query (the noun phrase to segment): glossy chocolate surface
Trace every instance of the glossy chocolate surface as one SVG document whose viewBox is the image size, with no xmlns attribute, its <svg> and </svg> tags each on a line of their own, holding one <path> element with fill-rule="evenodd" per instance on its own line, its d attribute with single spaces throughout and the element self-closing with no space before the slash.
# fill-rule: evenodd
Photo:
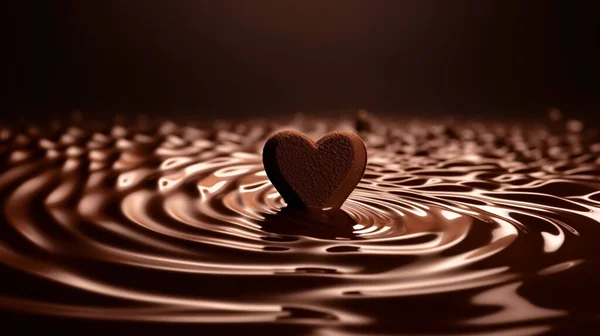
<svg viewBox="0 0 600 336">
<path fill-rule="evenodd" d="M 195 127 L 165 122 L 145 127 L 137 125 L 98 127 L 85 126 L 7 127 L 0 130 L 0 282 L 0 308 L 6 322 L 21 326 L 63 326 L 75 329 L 134 328 L 168 332 L 183 330 L 226 333 L 354 335 L 373 334 L 486 334 L 529 335 L 570 333 L 598 326 L 600 290 L 600 138 L 586 127 L 520 123 L 382 122 L 306 119 L 285 122 L 222 123 Z M 311 213 L 288 209 L 265 175 L 260 153 L 268 136 L 279 129 L 295 128 L 316 139 L 333 130 L 357 131 L 368 148 L 368 163 L 364 177 L 339 211 Z"/>
</svg>

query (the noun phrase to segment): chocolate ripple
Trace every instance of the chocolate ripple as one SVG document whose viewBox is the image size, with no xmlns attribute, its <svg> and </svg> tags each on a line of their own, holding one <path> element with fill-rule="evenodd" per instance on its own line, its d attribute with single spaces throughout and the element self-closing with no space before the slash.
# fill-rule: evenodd
<svg viewBox="0 0 600 336">
<path fill-rule="evenodd" d="M 113 126 L 102 129 L 76 126 L 1 130 L 0 219 L 0 275 L 4 278 L 0 291 L 0 308 L 8 313 L 75 320 L 86 319 L 102 325 L 120 321 L 211 325 L 242 324 L 273 333 L 284 323 L 292 333 L 318 332 L 335 333 L 434 333 L 442 330 L 457 333 L 483 334 L 494 331 L 533 335 L 548 330 L 564 330 L 575 322 L 594 323 L 600 311 L 595 307 L 600 291 L 590 284 L 600 279 L 594 270 L 598 266 L 600 227 L 598 138 L 577 132 L 558 132 L 542 125 L 526 130 L 522 126 L 499 124 L 460 124 L 373 122 L 358 128 L 370 152 L 365 176 L 340 210 L 310 213 L 289 209 L 270 183 L 262 167 L 260 151 L 268 135 L 280 128 L 295 128 L 317 138 L 334 129 L 353 130 L 352 120 L 315 120 L 304 118 L 285 124 L 258 122 L 243 124 L 223 123 L 202 127 L 172 124 Z M 583 275 L 589 284 L 581 285 Z"/>
</svg>

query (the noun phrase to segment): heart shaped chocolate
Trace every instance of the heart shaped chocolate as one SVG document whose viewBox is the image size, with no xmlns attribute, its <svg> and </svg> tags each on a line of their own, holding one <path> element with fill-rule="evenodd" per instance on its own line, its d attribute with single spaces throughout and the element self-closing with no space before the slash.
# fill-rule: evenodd
<svg viewBox="0 0 600 336">
<path fill-rule="evenodd" d="M 286 130 L 275 133 L 267 141 L 263 150 L 263 164 L 268 177 L 288 205 L 295 208 L 316 208 L 320 209 L 339 208 L 354 189 L 362 177 L 365 170 L 367 158 L 366 148 L 360 137 L 352 133 L 336 131 L 328 134 L 315 142 L 307 136 L 297 131 Z"/>
</svg>

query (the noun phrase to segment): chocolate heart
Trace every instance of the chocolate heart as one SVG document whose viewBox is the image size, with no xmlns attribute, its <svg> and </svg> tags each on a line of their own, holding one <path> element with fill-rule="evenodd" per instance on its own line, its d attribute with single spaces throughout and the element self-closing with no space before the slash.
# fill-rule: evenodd
<svg viewBox="0 0 600 336">
<path fill-rule="evenodd" d="M 277 132 L 267 140 L 263 150 L 263 162 L 266 173 L 272 183 L 289 206 L 297 208 L 316 208 L 320 209 L 339 208 L 354 189 L 362 177 L 366 166 L 367 155 L 365 146 L 361 139 L 353 133 L 336 131 L 326 135 L 316 142 L 300 132 L 288 130 Z"/>
</svg>

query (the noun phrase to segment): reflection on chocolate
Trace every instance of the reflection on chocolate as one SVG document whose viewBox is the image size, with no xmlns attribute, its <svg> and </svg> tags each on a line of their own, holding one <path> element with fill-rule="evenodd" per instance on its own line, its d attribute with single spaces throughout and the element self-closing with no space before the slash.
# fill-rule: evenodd
<svg viewBox="0 0 600 336">
<path fill-rule="evenodd" d="M 0 129 L 0 190 L 2 209 L 0 221 L 0 309 L 7 320 L 22 327 L 63 324 L 84 329 L 120 326 L 172 331 L 179 328 L 212 333 L 253 332 L 280 334 L 470 334 L 538 335 L 548 331 L 576 335 L 579 326 L 598 327 L 600 292 L 600 161 L 598 157 L 600 138 L 581 124 L 558 130 L 539 125 L 514 125 L 493 123 L 375 122 L 359 130 L 370 152 L 365 175 L 340 210 L 313 214 L 287 209 L 262 168 L 260 152 L 267 138 L 276 130 L 295 128 L 317 139 L 332 130 L 355 130 L 356 120 L 318 120 L 297 118 L 292 124 L 256 122 L 243 124 L 225 123 L 199 128 L 168 123 L 107 127 L 33 127 Z"/>
<path fill-rule="evenodd" d="M 262 230 L 280 235 L 288 235 L 313 237 L 323 239 L 340 239 L 349 240 L 357 237 L 354 233 L 357 222 L 345 212 L 338 209 L 326 211 L 316 210 L 311 211 L 301 210 L 297 210 L 288 206 L 273 214 L 266 214 L 261 224 Z"/>
</svg>

